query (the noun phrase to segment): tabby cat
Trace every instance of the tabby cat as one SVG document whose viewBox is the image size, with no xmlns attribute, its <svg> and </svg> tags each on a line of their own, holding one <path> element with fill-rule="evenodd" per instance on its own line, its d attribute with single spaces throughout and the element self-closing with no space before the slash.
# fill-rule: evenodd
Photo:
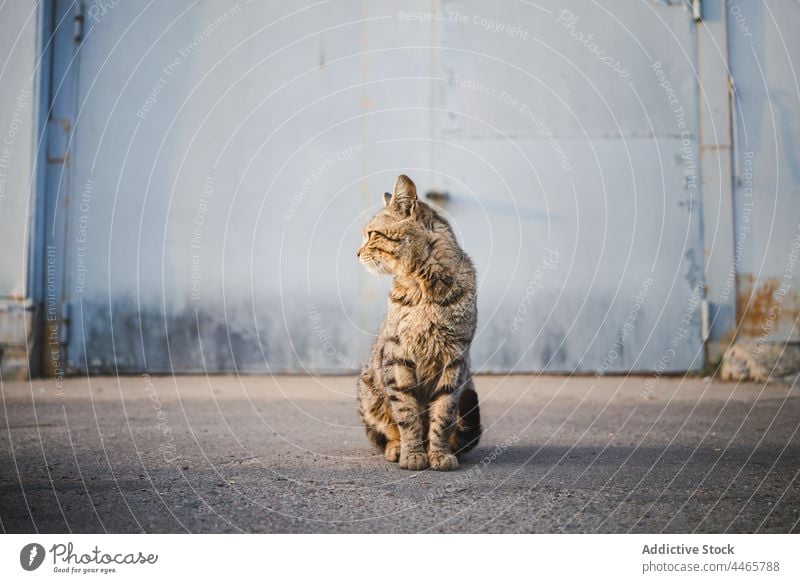
<svg viewBox="0 0 800 583">
<path fill-rule="evenodd" d="M 415 185 L 405 174 L 397 177 L 392 194 L 384 194 L 385 206 L 365 226 L 363 245 L 356 251 L 360 262 L 372 273 L 393 275 L 387 313 L 381 325 L 368 363 L 363 369 L 358 381 L 358 411 L 370 440 L 383 451 L 386 459 L 410 470 L 455 470 L 459 465 L 455 454 L 467 451 L 477 444 L 481 434 L 479 406 L 470 371 L 469 351 L 477 322 L 475 269 L 469 257 L 459 246 L 449 223 L 431 207 L 418 199 Z"/>
</svg>

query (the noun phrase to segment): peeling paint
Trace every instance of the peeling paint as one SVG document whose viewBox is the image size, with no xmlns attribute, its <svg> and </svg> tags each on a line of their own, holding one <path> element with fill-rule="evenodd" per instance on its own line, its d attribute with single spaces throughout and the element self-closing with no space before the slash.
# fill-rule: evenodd
<svg viewBox="0 0 800 583">
<path fill-rule="evenodd" d="M 767 337 L 780 331 L 786 327 L 793 327 L 800 316 L 800 296 L 795 289 L 781 288 L 781 279 L 777 277 L 762 278 L 762 282 L 757 284 L 754 276 L 749 273 L 737 274 L 737 320 L 739 335 L 750 338 Z"/>
</svg>

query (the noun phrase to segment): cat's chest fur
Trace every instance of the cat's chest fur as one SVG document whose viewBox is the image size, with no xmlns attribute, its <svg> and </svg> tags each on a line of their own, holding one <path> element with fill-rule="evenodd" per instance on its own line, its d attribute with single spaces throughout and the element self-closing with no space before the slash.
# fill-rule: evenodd
<svg viewBox="0 0 800 583">
<path fill-rule="evenodd" d="M 448 316 L 453 316 L 434 304 L 421 304 L 413 306 L 391 306 L 388 315 L 389 333 L 400 338 L 404 351 L 416 364 L 418 374 L 424 378 L 432 379 L 449 363 L 462 354 L 464 346 L 456 337 L 457 333 L 452 320 L 448 322 Z"/>
</svg>

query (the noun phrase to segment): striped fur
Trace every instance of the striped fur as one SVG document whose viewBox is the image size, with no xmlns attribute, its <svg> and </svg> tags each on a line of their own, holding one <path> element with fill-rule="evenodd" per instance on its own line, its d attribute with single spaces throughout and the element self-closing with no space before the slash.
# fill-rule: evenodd
<svg viewBox="0 0 800 583">
<path fill-rule="evenodd" d="M 470 370 L 469 350 L 477 322 L 475 269 L 470 259 L 460 247 L 448 222 L 432 208 L 417 198 L 415 185 L 406 175 L 397 177 L 392 194 L 385 194 L 385 206 L 365 227 L 363 244 L 358 251 L 359 260 L 370 272 L 393 275 L 386 316 L 381 324 L 368 362 L 358 379 L 358 411 L 371 442 L 383 451 L 387 461 L 399 462 L 401 468 L 420 470 L 430 466 L 433 470 L 452 470 L 458 467 L 456 454 L 469 450 L 477 444 L 481 434 L 479 406 Z"/>
</svg>

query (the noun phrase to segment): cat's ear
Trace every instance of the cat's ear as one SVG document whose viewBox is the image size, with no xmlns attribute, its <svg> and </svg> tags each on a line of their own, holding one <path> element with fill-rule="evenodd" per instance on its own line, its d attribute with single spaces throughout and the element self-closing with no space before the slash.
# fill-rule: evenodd
<svg viewBox="0 0 800 583">
<path fill-rule="evenodd" d="M 392 194 L 388 192 L 387 192 L 383 195 L 385 206 L 389 206 L 390 203 L 392 198 Z"/>
<path fill-rule="evenodd" d="M 397 177 L 394 185 L 393 192 L 390 202 L 396 209 L 407 215 L 411 213 L 416 205 L 417 199 L 416 187 L 413 181 L 405 175 L 401 175 Z"/>
</svg>

